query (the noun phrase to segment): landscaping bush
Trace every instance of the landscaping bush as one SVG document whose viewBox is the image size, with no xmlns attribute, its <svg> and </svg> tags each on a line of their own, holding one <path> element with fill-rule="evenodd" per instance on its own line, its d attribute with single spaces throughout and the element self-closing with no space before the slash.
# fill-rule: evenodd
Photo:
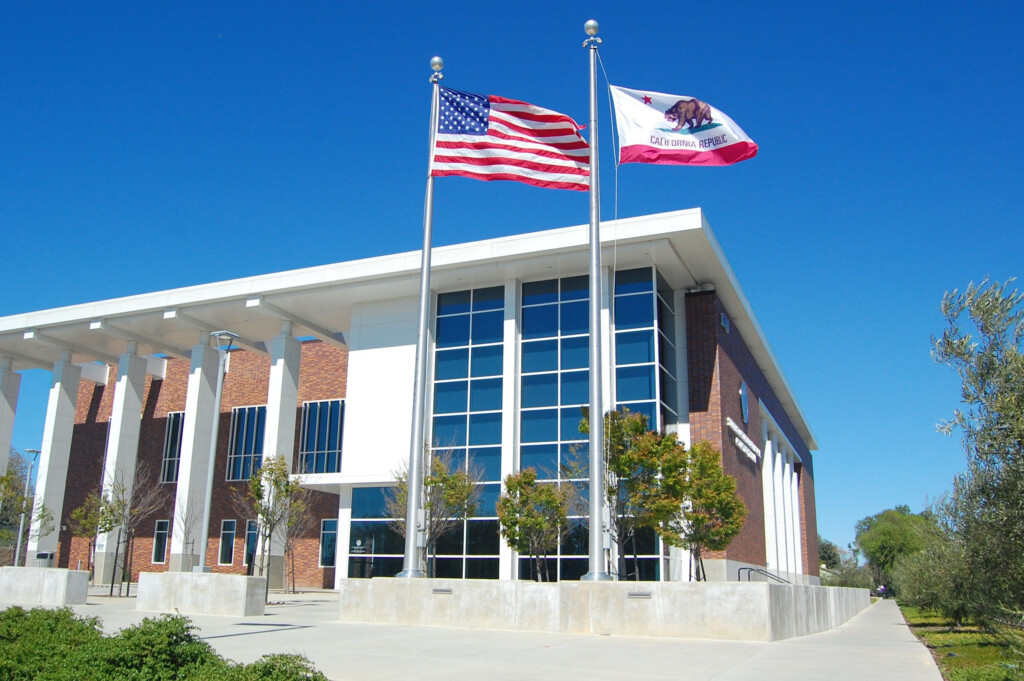
<svg viewBox="0 0 1024 681">
<path fill-rule="evenodd" d="M 195 634 L 195 628 L 188 619 L 179 615 L 165 615 L 143 621 L 112 636 L 103 636 L 98 618 L 75 615 L 70 609 L 28 611 L 14 607 L 0 613 L 0 679 L 13 681 L 185 681 L 193 679 L 207 681 L 327 681 L 305 657 L 291 655 L 268 655 L 249 665 L 233 664 L 220 657 L 211 646 Z"/>
</svg>

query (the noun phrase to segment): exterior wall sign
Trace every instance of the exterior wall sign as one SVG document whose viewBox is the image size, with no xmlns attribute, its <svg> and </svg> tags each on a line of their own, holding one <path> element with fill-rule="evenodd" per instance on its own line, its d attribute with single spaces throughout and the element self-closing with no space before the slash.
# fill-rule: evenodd
<svg viewBox="0 0 1024 681">
<path fill-rule="evenodd" d="M 760 458 L 762 454 L 761 450 L 737 424 L 730 418 L 730 417 L 726 417 L 726 425 L 735 434 L 734 442 L 738 448 L 746 454 L 752 461 L 757 462 Z"/>
</svg>

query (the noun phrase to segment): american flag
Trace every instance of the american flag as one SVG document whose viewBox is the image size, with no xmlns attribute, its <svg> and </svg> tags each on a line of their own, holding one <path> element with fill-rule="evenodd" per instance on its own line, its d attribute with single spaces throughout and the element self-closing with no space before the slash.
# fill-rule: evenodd
<svg viewBox="0 0 1024 681">
<path fill-rule="evenodd" d="M 541 187 L 587 191 L 589 187 L 589 146 L 579 133 L 580 126 L 568 116 L 523 102 L 506 98 L 468 93 L 441 87 L 439 119 L 431 170 L 431 176 L 462 176 L 482 180 L 513 180 Z"/>
</svg>

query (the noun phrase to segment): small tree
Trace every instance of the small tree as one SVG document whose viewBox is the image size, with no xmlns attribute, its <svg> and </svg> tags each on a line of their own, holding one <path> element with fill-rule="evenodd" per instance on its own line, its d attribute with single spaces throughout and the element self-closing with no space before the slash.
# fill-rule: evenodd
<svg viewBox="0 0 1024 681">
<path fill-rule="evenodd" d="M 122 473 L 117 474 L 106 495 L 106 511 L 109 515 L 109 531 L 116 527 L 118 531 L 112 568 L 110 593 L 113 594 L 117 561 L 120 555 L 121 563 L 121 579 L 118 583 L 118 592 L 120 596 L 120 582 L 128 580 L 127 595 L 130 595 L 130 589 L 133 560 L 135 535 L 144 522 L 150 519 L 163 505 L 166 500 L 165 493 L 155 481 L 151 468 L 140 464 L 135 471 L 134 477 L 129 479 Z"/>
<path fill-rule="evenodd" d="M 818 535 L 819 557 L 819 564 L 830 570 L 836 569 L 839 566 L 841 558 L 839 547 L 832 541 L 825 539 Z"/>
<path fill-rule="evenodd" d="M 686 484 L 686 503 L 679 512 L 660 528 L 659 533 L 664 540 L 671 545 L 688 549 L 693 557 L 696 581 L 706 581 L 703 559 L 705 551 L 724 551 L 742 528 L 746 515 L 746 508 L 737 494 L 735 479 L 724 472 L 719 454 L 710 443 L 703 441 L 698 443 L 687 452 L 689 478 Z"/>
<path fill-rule="evenodd" d="M 285 542 L 284 549 L 291 592 L 296 593 L 296 570 L 295 555 L 298 540 L 304 537 L 317 525 L 319 518 L 312 513 L 310 508 L 313 501 L 313 494 L 311 490 L 301 487 L 291 500 L 289 512 L 285 525 Z"/>
<path fill-rule="evenodd" d="M 93 492 L 88 495 L 82 505 L 71 513 L 68 523 L 68 527 L 74 536 L 87 539 L 88 545 L 87 567 L 90 573 L 92 572 L 95 544 L 98 534 L 108 532 L 113 529 L 116 519 L 112 517 L 108 500 L 97 492 Z"/>
<path fill-rule="evenodd" d="M 643 528 L 657 532 L 678 513 L 686 500 L 687 484 L 687 452 L 674 434 L 659 434 L 648 430 L 647 417 L 642 414 L 623 410 L 609 411 L 605 416 L 606 456 L 606 497 L 612 534 L 618 550 L 618 572 L 621 577 L 627 575 L 626 556 L 633 555 L 633 574 L 636 581 L 640 579 L 637 543 L 637 534 Z M 581 432 L 589 433 L 589 419 L 585 417 L 580 427 Z"/>
<path fill-rule="evenodd" d="M 268 554 L 272 541 L 286 546 L 288 521 L 294 515 L 301 515 L 305 507 L 305 493 L 298 479 L 290 476 L 287 462 L 281 457 L 274 457 L 263 461 L 262 466 L 252 473 L 244 492 L 234 491 L 234 506 L 245 517 L 254 516 L 257 523 L 259 554 L 257 565 L 258 576 L 264 576 Z M 265 590 L 265 597 L 269 597 L 269 578 Z"/>
<path fill-rule="evenodd" d="M 176 505 L 172 528 L 173 533 L 181 539 L 182 554 L 190 557 L 190 563 L 186 570 L 192 568 L 191 558 L 194 554 L 195 533 L 203 518 L 202 506 L 197 500 L 189 499 L 184 504 Z"/>
<path fill-rule="evenodd" d="M 551 581 L 546 558 L 550 552 L 556 550 L 568 527 L 567 520 L 569 505 L 568 492 L 556 483 L 537 483 L 536 469 L 528 468 L 519 473 L 509 475 L 505 480 L 505 490 L 498 499 L 497 510 L 502 536 L 513 550 L 531 557 L 534 565 L 533 573 L 535 581 Z"/>
<path fill-rule="evenodd" d="M 479 496 L 479 473 L 472 468 L 464 469 L 453 465 L 453 453 L 443 449 L 427 456 L 422 492 L 425 542 L 423 557 L 432 559 L 423 563 L 431 576 L 435 573 L 436 547 L 438 540 L 456 529 L 462 521 L 474 514 Z M 386 496 L 386 507 L 390 517 L 389 526 L 402 537 L 406 536 L 406 520 L 408 497 L 408 471 L 406 467 L 395 472 L 396 484 Z"/>
</svg>

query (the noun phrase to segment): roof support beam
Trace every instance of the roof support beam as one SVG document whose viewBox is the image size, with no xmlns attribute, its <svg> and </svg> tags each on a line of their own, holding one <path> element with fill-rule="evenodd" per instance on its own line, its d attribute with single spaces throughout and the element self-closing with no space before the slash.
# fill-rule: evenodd
<svg viewBox="0 0 1024 681">
<path fill-rule="evenodd" d="M 222 325 L 213 325 L 194 317 L 178 308 L 172 308 L 164 311 L 163 316 L 164 319 L 175 319 L 206 333 L 210 333 L 218 328 L 222 328 Z M 256 341 L 242 336 L 238 336 L 233 339 L 235 344 L 248 350 L 265 356 L 269 356 L 266 344 L 260 341 Z"/>
<path fill-rule="evenodd" d="M 246 301 L 246 308 L 258 307 L 283 320 L 292 322 L 307 329 L 315 336 L 322 341 L 340 348 L 345 349 L 347 345 L 342 332 L 335 332 L 282 308 L 277 305 L 266 300 L 264 295 L 249 297 Z"/>
<path fill-rule="evenodd" d="M 0 348 L 0 357 L 9 357 L 17 362 L 30 365 L 33 367 L 40 368 L 53 371 L 53 363 L 48 362 L 30 357 L 17 352 L 14 352 L 4 348 Z"/>
<path fill-rule="evenodd" d="M 37 340 L 56 347 L 84 354 L 109 365 L 118 365 L 119 359 L 105 353 L 85 347 L 76 346 L 42 332 L 37 329 L 29 329 L 24 331 L 23 335 L 23 339 L 28 340 Z"/>
<path fill-rule="evenodd" d="M 167 345 L 160 341 L 134 333 L 115 323 L 105 319 L 90 321 L 90 330 L 106 330 L 119 337 L 129 341 L 134 341 L 140 344 L 147 345 L 157 352 L 181 359 L 188 360 L 191 354 L 190 350 L 184 350 Z"/>
</svg>

